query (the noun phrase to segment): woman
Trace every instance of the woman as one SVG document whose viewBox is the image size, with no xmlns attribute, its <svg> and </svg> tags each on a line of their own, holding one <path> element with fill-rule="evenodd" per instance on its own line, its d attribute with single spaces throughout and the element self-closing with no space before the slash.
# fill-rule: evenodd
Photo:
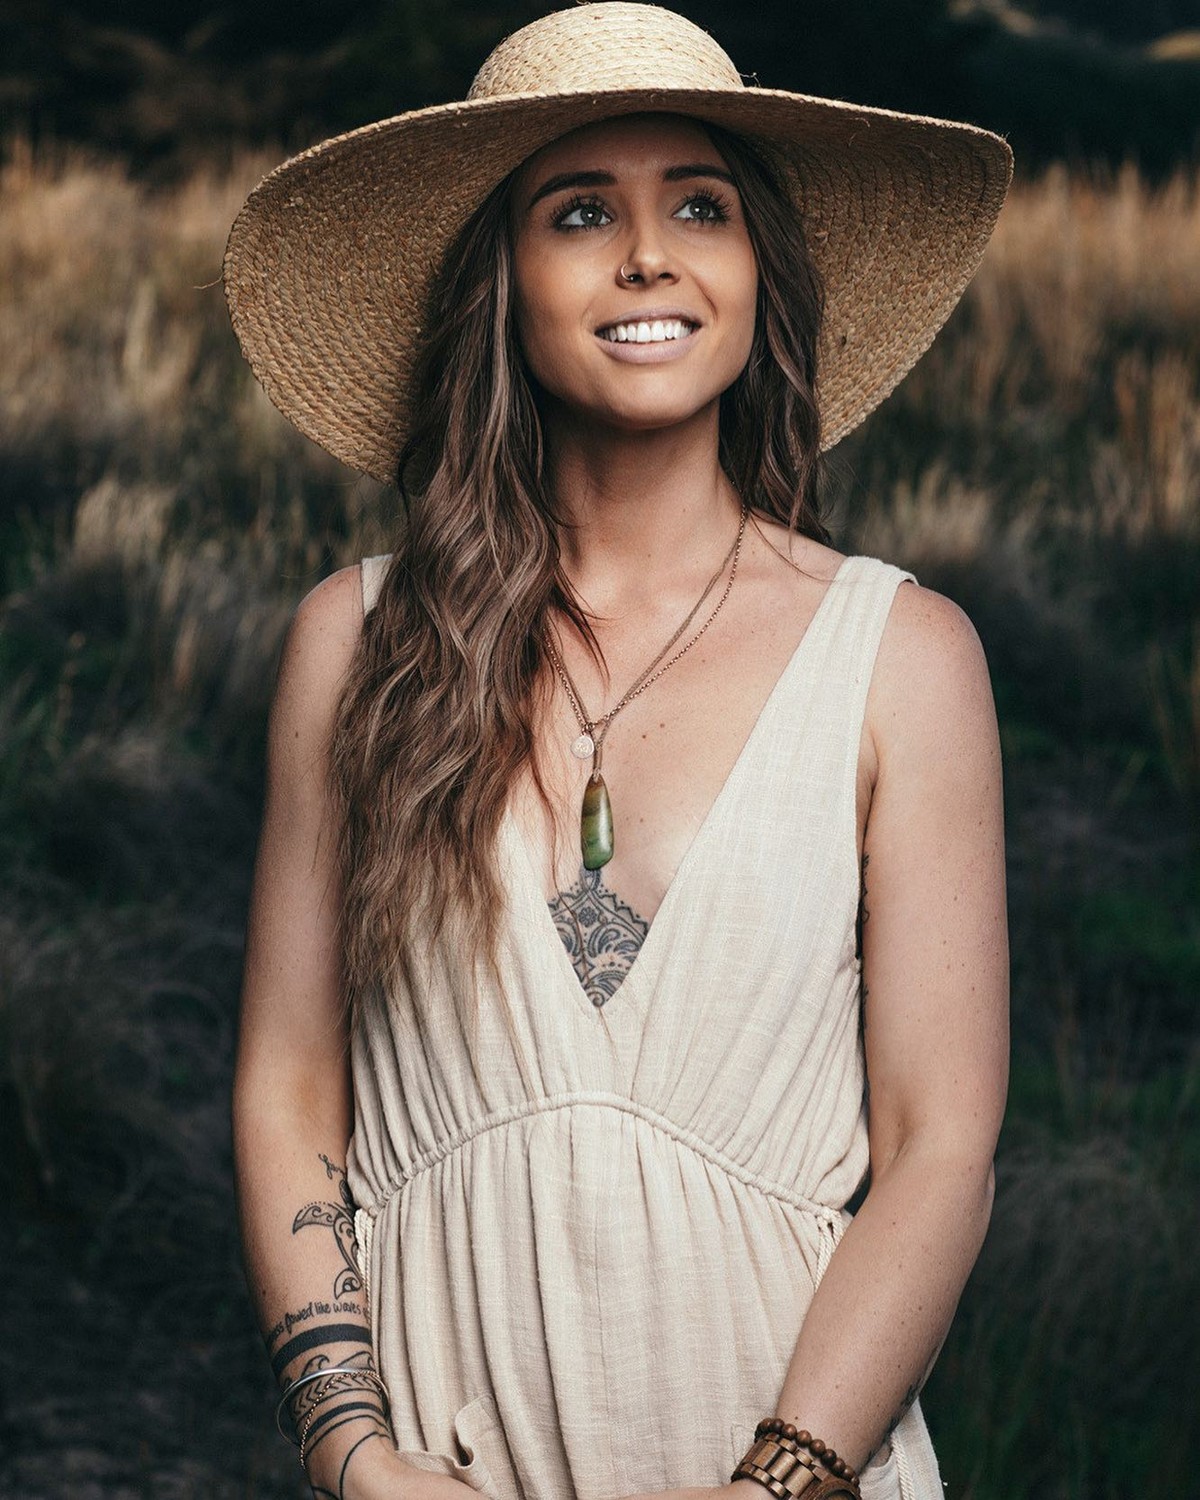
<svg viewBox="0 0 1200 1500">
<path fill-rule="evenodd" d="M 917 1399 L 985 1233 L 1006 1080 L 1007 958 L 999 743 L 985 659 L 960 608 L 886 561 L 838 554 L 818 516 L 819 455 L 888 393 L 928 344 L 972 274 L 1010 180 L 1008 147 L 974 128 L 748 88 L 706 33 L 658 7 L 611 3 L 558 12 L 508 37 L 484 64 L 467 99 L 326 142 L 265 179 L 235 224 L 225 272 L 236 329 L 263 385 L 301 428 L 368 474 L 398 473 L 408 515 L 394 553 L 334 573 L 301 601 L 286 640 L 271 716 L 267 800 L 250 920 L 233 1114 L 245 1255 L 269 1353 L 314 1491 L 325 1496 L 562 1500 L 711 1492 L 940 1498 L 937 1464 Z"/>
</svg>

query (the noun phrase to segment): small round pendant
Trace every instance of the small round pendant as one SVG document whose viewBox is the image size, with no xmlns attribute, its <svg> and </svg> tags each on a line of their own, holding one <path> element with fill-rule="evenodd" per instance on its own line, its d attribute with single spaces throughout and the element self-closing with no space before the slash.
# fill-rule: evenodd
<svg viewBox="0 0 1200 1500">
<path fill-rule="evenodd" d="M 571 751 L 576 758 L 585 759 L 593 755 L 595 747 L 592 736 L 587 733 L 582 733 L 572 742 Z"/>
</svg>

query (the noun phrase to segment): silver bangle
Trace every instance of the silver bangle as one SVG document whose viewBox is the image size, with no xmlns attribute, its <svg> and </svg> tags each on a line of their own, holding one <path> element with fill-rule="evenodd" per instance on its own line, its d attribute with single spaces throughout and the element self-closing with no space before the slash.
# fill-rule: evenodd
<svg viewBox="0 0 1200 1500">
<path fill-rule="evenodd" d="M 376 1383 L 383 1399 L 385 1421 L 390 1410 L 390 1399 L 383 1381 L 374 1370 L 347 1366 L 332 1366 L 297 1377 L 286 1386 L 276 1407 L 275 1417 L 277 1429 L 282 1437 L 294 1446 L 300 1447 L 300 1442 L 294 1437 L 285 1432 L 280 1419 L 285 1404 L 292 1393 L 306 1384 L 336 1373 L 346 1373 L 364 1377 Z"/>
<path fill-rule="evenodd" d="M 305 1448 L 319 1408 L 319 1401 L 309 1411 L 304 1420 L 300 1436 L 299 1451 L 299 1461 L 302 1469 L 307 1473 Z M 387 1415 L 390 1410 L 390 1402 L 383 1382 L 374 1371 L 363 1370 L 358 1373 L 368 1376 L 372 1384 L 378 1388 L 384 1398 L 384 1409 L 381 1416 L 385 1430 L 388 1428 Z M 344 1390 L 336 1393 L 340 1395 L 347 1394 Z M 371 1412 L 372 1421 L 376 1414 Z M 339 1411 L 346 1411 L 345 1407 Z"/>
</svg>

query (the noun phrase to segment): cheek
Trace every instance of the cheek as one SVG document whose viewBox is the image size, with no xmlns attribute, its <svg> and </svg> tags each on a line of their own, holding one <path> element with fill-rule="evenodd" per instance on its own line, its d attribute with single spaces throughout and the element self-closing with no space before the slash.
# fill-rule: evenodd
<svg viewBox="0 0 1200 1500">
<path fill-rule="evenodd" d="M 753 344 L 757 314 L 757 282 L 749 289 L 745 302 L 743 321 L 745 354 L 747 358 Z"/>
<path fill-rule="evenodd" d="M 535 370 L 554 363 L 554 352 L 561 348 L 569 310 L 564 304 L 559 283 L 542 269 L 534 278 L 524 275 L 520 263 L 514 265 L 513 317 L 515 333 L 530 365 Z"/>
<path fill-rule="evenodd" d="M 752 248 L 747 244 L 742 254 L 740 266 L 740 278 L 744 307 L 752 317 L 756 305 L 759 281 L 757 265 Z"/>
<path fill-rule="evenodd" d="M 748 259 L 742 258 L 735 269 L 731 269 L 728 285 L 738 287 L 735 299 L 736 313 L 734 321 L 739 331 L 739 352 L 743 358 L 748 357 L 753 342 L 757 310 L 758 290 L 758 279 L 756 263 L 751 253 Z"/>
</svg>

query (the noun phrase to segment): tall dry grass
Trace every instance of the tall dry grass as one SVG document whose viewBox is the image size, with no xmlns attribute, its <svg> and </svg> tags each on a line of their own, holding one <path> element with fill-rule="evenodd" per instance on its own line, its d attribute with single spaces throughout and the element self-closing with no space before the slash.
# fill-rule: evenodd
<svg viewBox="0 0 1200 1500">
<path fill-rule="evenodd" d="M 245 192 L 274 158 L 252 157 L 153 192 L 112 161 L 10 143 L 0 184 L 0 556 L 5 571 L 0 619 L 0 1105 L 10 1215 L 0 1228 L 17 1335 L 40 1356 L 20 1382 L 0 1386 L 0 1491 L 38 1495 L 298 1495 L 293 1456 L 269 1431 L 270 1383 L 239 1278 L 226 1115 L 242 925 L 259 804 L 264 720 L 280 638 L 296 599 L 329 569 L 388 546 L 394 500 L 343 470 L 275 414 L 239 359 L 217 282 L 224 234 Z M 935 345 L 888 401 L 833 453 L 827 498 L 840 546 L 893 559 L 960 602 L 980 629 L 992 670 L 1005 748 L 1015 1059 L 994 1226 L 924 1401 L 952 1494 L 968 1500 L 1118 1496 L 1144 1472 L 1164 1495 L 1191 1493 L 1199 1369 L 1194 1337 L 1200 1112 L 1196 1009 L 1200 972 L 1200 182 L 1183 174 L 1152 192 L 1130 171 L 1088 182 L 1057 171 L 1015 185 L 979 274 Z"/>
</svg>

